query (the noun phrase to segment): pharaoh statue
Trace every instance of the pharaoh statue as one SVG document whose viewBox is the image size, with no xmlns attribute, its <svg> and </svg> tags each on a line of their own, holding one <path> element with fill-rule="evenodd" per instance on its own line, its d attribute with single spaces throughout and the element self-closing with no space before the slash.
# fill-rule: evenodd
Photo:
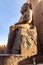
<svg viewBox="0 0 43 65">
<path fill-rule="evenodd" d="M 16 54 L 16 53 L 21 53 L 21 47 L 18 46 L 21 45 L 21 42 L 18 41 L 18 42 L 16 38 L 19 38 L 20 37 L 20 34 L 19 35 L 17 35 L 18 34 L 18 31 L 17 31 L 19 29 L 19 32 L 20 30 L 25 28 L 26 29 L 27 30 L 27 29 L 34 29 L 34 22 L 33 22 L 33 16 L 32 16 L 32 6 L 31 6 L 31 3 L 27 3 L 27 2 L 23 4 L 23 6 L 21 7 L 21 14 L 23 15 L 20 18 L 18 22 L 18 23 L 14 24 L 14 25 L 10 26 L 10 32 L 9 32 L 8 44 L 7 44 L 7 48 L 8 50 L 7 51 L 8 53 L 12 53 L 13 48 L 15 52 L 14 52 Z M 35 31 L 37 30 L 35 29 L 35 31 L 34 31 L 36 33 Z M 15 47 L 15 49 L 13 47 Z M 28 28 L 26 29 L 26 28 Z M 36 35 L 37 36 L 37 34 Z M 35 40 L 36 41 L 36 39 Z M 15 45 L 17 45 L 15 46 Z M 15 50 L 15 49 L 17 49 Z M 27 32 L 26 33 L 27 33 Z M 33 34 L 32 35 L 33 35 Z M 33 37 L 34 38 L 34 37 Z M 36 38 L 36 37 L 35 38 Z M 20 40 L 20 39 L 19 39 Z M 16 40 L 16 41 L 15 40 Z M 17 44 L 16 44 L 17 43 Z M 37 44 L 37 43 L 36 43 Z M 17 50 L 17 51 L 16 51 Z"/>
</svg>

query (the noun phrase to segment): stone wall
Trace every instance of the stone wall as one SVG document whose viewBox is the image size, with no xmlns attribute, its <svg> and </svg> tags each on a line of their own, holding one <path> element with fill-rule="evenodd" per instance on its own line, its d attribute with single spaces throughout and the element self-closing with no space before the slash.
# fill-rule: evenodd
<svg viewBox="0 0 43 65">
<path fill-rule="evenodd" d="M 41 48 L 41 51 L 43 48 L 43 0 L 31 0 L 32 4 L 33 14 L 34 19 L 34 23 L 37 28 L 38 36 L 38 42 Z M 43 52 L 43 51 L 42 51 L 42 52 Z"/>
</svg>

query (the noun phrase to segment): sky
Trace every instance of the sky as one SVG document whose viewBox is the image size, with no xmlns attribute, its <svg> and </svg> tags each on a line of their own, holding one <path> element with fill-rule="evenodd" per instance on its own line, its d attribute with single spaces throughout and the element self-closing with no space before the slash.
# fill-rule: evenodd
<svg viewBox="0 0 43 65">
<path fill-rule="evenodd" d="M 24 3 L 28 0 L 0 0 L 0 45 L 5 45 L 3 44 L 7 45 L 8 40 L 9 28 L 10 26 L 17 22 L 18 22 L 19 19 L 21 15 L 20 11 L 21 7 L 23 4 Z"/>
</svg>

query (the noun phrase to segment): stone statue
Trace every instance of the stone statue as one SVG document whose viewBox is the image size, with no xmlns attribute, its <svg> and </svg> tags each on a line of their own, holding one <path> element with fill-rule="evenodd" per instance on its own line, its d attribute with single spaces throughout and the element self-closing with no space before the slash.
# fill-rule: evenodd
<svg viewBox="0 0 43 65">
<path fill-rule="evenodd" d="M 32 8 L 31 3 L 24 3 L 22 7 L 21 8 L 21 13 L 22 15 L 18 23 L 14 24 L 15 25 L 10 26 L 10 30 L 9 35 L 7 49 L 8 47 L 8 53 L 12 53 L 12 49 L 14 52 L 13 51 L 14 54 L 21 53 L 21 34 L 20 30 L 21 32 L 23 28 L 23 30 L 26 29 L 25 32 L 28 34 L 26 30 L 33 29 L 34 29 L 34 25 L 32 13 Z M 34 36 L 33 37 L 35 40 Z M 36 31 L 36 29 L 34 30 Z M 37 32 L 35 32 L 35 33 L 36 33 Z M 32 33 L 32 35 L 33 35 L 33 34 Z"/>
</svg>

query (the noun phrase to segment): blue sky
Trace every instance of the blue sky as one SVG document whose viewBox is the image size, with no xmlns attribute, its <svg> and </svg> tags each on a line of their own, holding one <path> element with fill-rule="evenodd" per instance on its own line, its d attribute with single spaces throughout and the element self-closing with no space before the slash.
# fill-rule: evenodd
<svg viewBox="0 0 43 65">
<path fill-rule="evenodd" d="M 23 3 L 27 1 L 28 0 L 0 0 L 0 45 L 5 44 L 6 46 L 8 39 L 9 27 L 11 25 L 17 22 L 18 22 L 19 19 L 21 15 L 20 10 L 21 7 Z"/>
</svg>

